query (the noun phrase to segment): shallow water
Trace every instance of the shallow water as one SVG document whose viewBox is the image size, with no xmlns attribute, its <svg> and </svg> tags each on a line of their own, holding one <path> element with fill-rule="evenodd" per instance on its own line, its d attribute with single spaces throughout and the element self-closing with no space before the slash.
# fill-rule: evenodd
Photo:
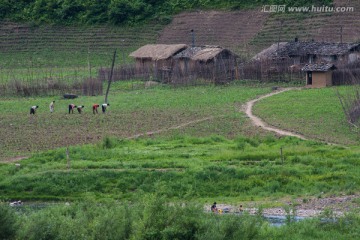
<svg viewBox="0 0 360 240">
<path fill-rule="evenodd" d="M 288 220 L 287 221 L 287 216 L 269 215 L 263 215 L 264 219 L 270 223 L 270 225 L 278 227 L 286 224 Z M 291 221 L 296 221 L 294 222 L 300 221 L 306 219 L 305 217 L 295 216 L 293 217 L 291 217 Z"/>
</svg>

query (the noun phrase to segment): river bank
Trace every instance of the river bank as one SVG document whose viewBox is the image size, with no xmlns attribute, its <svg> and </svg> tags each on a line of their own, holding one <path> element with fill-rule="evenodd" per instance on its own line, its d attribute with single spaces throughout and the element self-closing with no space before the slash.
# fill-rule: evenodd
<svg viewBox="0 0 360 240">
<path fill-rule="evenodd" d="M 241 203 L 243 212 L 247 212 L 250 214 L 256 214 L 261 210 L 262 215 L 285 216 L 289 214 L 301 217 L 316 217 L 326 213 L 330 213 L 334 216 L 342 216 L 347 213 L 360 211 L 360 194 L 354 194 L 352 195 L 335 196 L 325 197 L 316 197 L 300 198 L 291 201 L 287 200 L 278 200 L 270 202 L 268 201 L 254 201 Z M 239 208 L 240 204 L 237 206 L 226 204 L 219 202 L 216 207 L 222 210 L 222 212 L 235 213 L 240 213 Z M 265 207 L 270 205 L 276 205 L 280 207 Z M 210 206 L 206 206 L 207 210 L 210 211 Z"/>
</svg>

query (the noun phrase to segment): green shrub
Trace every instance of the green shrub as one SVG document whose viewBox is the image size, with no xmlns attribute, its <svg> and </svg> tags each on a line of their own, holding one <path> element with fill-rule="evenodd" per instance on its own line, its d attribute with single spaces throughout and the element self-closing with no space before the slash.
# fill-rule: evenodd
<svg viewBox="0 0 360 240">
<path fill-rule="evenodd" d="M 112 137 L 107 136 L 103 139 L 102 143 L 102 147 L 105 149 L 111 149 L 115 147 L 116 145 L 116 139 L 112 138 Z"/>
<path fill-rule="evenodd" d="M 0 203 L 0 239 L 5 239 L 3 240 L 10 239 L 15 239 L 17 226 L 16 225 L 17 217 L 14 210 L 9 206 L 5 205 L 5 203 Z"/>
<path fill-rule="evenodd" d="M 158 194 L 145 195 L 137 211 L 138 214 L 137 221 L 134 225 L 135 228 L 133 238 L 136 239 L 194 239 L 194 236 L 198 228 L 198 219 L 204 214 L 201 208 L 189 206 L 183 207 L 178 204 L 168 204 L 165 197 Z"/>
</svg>

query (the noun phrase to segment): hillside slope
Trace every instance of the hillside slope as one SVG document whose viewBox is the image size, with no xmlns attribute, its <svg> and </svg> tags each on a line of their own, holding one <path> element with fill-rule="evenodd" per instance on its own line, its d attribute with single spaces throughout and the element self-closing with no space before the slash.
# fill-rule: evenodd
<svg viewBox="0 0 360 240">
<path fill-rule="evenodd" d="M 62 66 L 71 67 L 87 65 L 88 59 L 93 65 L 100 66 L 109 65 L 112 52 L 117 49 L 122 62 L 128 61 L 127 57 L 128 53 L 145 44 L 155 42 L 158 36 L 158 32 L 163 28 L 163 25 L 154 23 L 147 26 L 130 27 L 102 26 L 97 25 L 93 26 L 67 26 L 43 25 L 35 27 L 25 23 L 17 23 L 5 21 L 0 23 L 0 67 L 7 68 L 15 68 L 39 66 L 43 67 L 56 66 Z"/>
<path fill-rule="evenodd" d="M 317 41 L 340 42 L 340 27 L 342 27 L 342 38 L 343 42 L 351 42 L 360 40 L 360 10 L 360 2 L 356 0 L 334 0 L 335 6 L 342 6 L 354 7 L 354 12 L 339 13 L 286 13 L 272 14 L 261 12 L 260 8 L 255 10 L 227 12 L 209 11 L 206 12 L 202 11 L 183 13 L 175 16 L 172 22 L 162 32 L 158 40 L 159 43 L 191 43 L 191 39 L 190 30 L 194 28 L 196 36 L 196 44 L 209 44 L 220 45 L 229 48 L 239 54 L 245 56 L 249 57 L 279 40 L 279 33 L 281 41 L 290 41 L 297 37 L 304 41 L 313 39 Z M 280 30 L 281 21 L 284 22 Z"/>
<path fill-rule="evenodd" d="M 234 11 L 230 12 L 210 11 L 203 12 L 205 11 L 188 12 L 180 14 L 174 17 L 172 23 L 165 27 L 158 40 L 159 43 L 183 43 L 192 44 L 192 38 L 190 30 L 193 29 L 195 34 L 195 45 L 220 45 L 238 52 L 247 52 L 247 45 L 256 35 L 262 28 L 269 15 L 258 10 L 249 10 L 247 11 Z"/>
<path fill-rule="evenodd" d="M 165 25 L 154 23 L 139 27 L 91 26 L 78 27 L 74 26 L 54 26 L 44 25 L 40 27 L 34 27 L 29 25 L 10 22 L 0 22 L 0 52 L 4 54 L 0 62 L 0 66 L 4 66 L 4 62 L 9 61 L 9 57 L 24 59 L 21 54 L 35 54 L 39 52 L 80 52 L 88 54 L 89 51 L 103 54 L 105 52 L 109 53 L 104 58 L 108 58 L 116 47 L 125 57 L 131 51 L 147 43 L 182 43 L 191 44 L 193 39 L 189 30 L 193 29 L 195 34 L 195 44 L 200 45 L 219 45 L 230 49 L 240 55 L 248 58 L 277 41 L 290 41 L 297 37 L 302 41 L 313 39 L 317 41 L 340 42 L 340 30 L 342 26 L 342 42 L 349 42 L 358 41 L 360 37 L 360 1 L 354 0 L 334 0 L 335 6 L 347 6 L 354 7 L 355 12 L 339 13 L 285 13 L 273 14 L 261 12 L 261 8 L 249 10 L 229 11 L 202 11 L 184 12 L 173 17 L 172 23 Z M 95 65 L 104 65 L 100 63 Z"/>
</svg>

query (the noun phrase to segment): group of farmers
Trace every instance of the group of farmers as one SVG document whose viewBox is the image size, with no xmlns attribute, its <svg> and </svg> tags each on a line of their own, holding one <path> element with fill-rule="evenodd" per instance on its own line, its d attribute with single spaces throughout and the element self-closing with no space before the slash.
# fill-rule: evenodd
<svg viewBox="0 0 360 240">
<path fill-rule="evenodd" d="M 81 114 L 85 106 L 81 105 L 78 106 L 74 104 L 69 104 L 68 106 L 68 110 L 69 114 L 74 112 L 75 108 L 77 110 L 79 114 Z M 92 106 L 93 114 L 94 114 L 98 113 L 98 109 L 100 106 L 100 104 L 93 104 Z M 108 106 L 110 106 L 110 104 L 109 103 L 105 103 L 101 105 L 102 111 L 104 113 L 105 113 Z M 36 109 L 40 107 L 36 105 L 30 108 L 30 114 L 34 114 L 36 113 Z M 55 112 L 54 111 L 54 109 L 55 101 L 52 101 L 49 106 L 50 112 L 51 113 Z"/>
</svg>

